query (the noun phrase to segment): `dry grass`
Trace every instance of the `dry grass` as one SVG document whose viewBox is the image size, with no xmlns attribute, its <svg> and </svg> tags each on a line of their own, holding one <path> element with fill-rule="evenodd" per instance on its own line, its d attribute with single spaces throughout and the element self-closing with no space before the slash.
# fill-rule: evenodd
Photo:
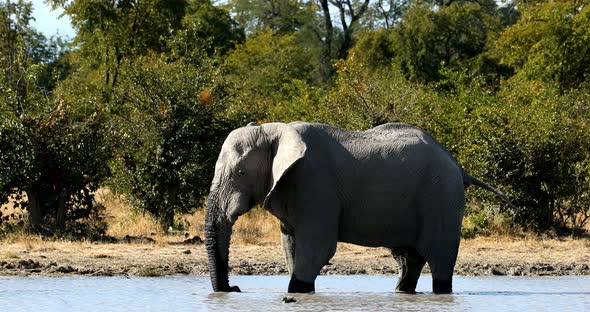
<svg viewBox="0 0 590 312">
<path fill-rule="evenodd" d="M 107 219 L 108 226 L 107 235 L 115 237 L 124 237 L 125 235 L 136 236 L 150 236 L 155 237 L 158 242 L 168 240 L 157 222 L 151 215 L 142 213 L 136 211 L 122 199 L 108 191 L 103 189 L 97 193 L 97 201 L 103 204 L 107 209 L 108 221 Z M 280 238 L 279 229 L 279 221 L 268 212 L 260 208 L 255 208 L 239 218 L 233 228 L 232 243 L 251 245 L 256 244 L 261 244 L 278 243 Z M 203 238 L 205 218 L 205 209 L 199 209 L 191 214 L 185 214 L 177 217 L 177 223 L 186 225 L 185 231 L 187 231 L 192 238 L 195 234 Z"/>
<path fill-rule="evenodd" d="M 260 208 L 255 208 L 250 211 L 239 218 L 233 227 L 232 238 L 232 243 L 245 244 L 247 245 L 275 243 L 279 242 L 280 237 L 279 230 L 279 221 L 267 211 Z M 192 235 L 198 235 L 203 238 L 205 216 L 205 209 L 200 209 L 192 214 L 179 217 L 190 225 L 189 233 Z"/>
<path fill-rule="evenodd" d="M 576 255 L 575 252 L 585 252 L 589 254 L 588 249 L 590 242 L 588 238 L 575 240 L 569 239 L 547 239 L 542 236 L 528 235 L 523 236 L 522 232 L 516 233 L 510 229 L 508 220 L 499 218 L 492 220 L 493 235 L 489 237 L 481 237 L 462 241 L 462 250 L 470 254 L 482 254 L 481 250 L 491 249 L 496 250 L 505 250 L 514 255 L 532 253 L 546 257 L 557 257 L 566 253 L 568 248 L 572 248 L 573 257 L 582 258 L 582 255 Z M 121 238 L 127 235 L 151 237 L 156 240 L 154 247 L 163 247 L 182 238 L 172 235 L 165 235 L 157 222 L 151 215 L 135 211 L 125 200 L 106 189 L 101 189 L 96 194 L 97 201 L 103 204 L 106 208 L 108 228 L 106 235 Z M 262 208 L 256 208 L 239 218 L 233 228 L 232 243 L 238 245 L 259 245 L 280 244 L 279 221 Z M 43 248 L 59 248 L 51 245 L 57 242 L 43 241 L 39 236 L 29 234 L 25 229 L 8 234 L 3 241 L 12 244 L 17 244 L 28 250 L 35 250 Z M 186 224 L 185 229 L 191 237 L 197 235 L 203 238 L 205 214 L 204 209 L 199 209 L 195 213 L 178 216 L 177 220 L 179 224 Z M 9 212 L 13 207 L 9 204 L 5 206 Z M 470 222 L 466 217 L 464 226 Z"/>
<path fill-rule="evenodd" d="M 11 250 L 10 251 L 6 251 L 3 253 L 3 257 L 7 259 L 16 259 L 20 258 L 17 253 Z"/>
<path fill-rule="evenodd" d="M 266 211 L 260 208 L 256 208 L 239 218 L 234 227 L 234 232 L 232 235 L 232 242 L 252 245 L 253 244 L 262 244 L 275 243 L 279 242 L 280 237 L 279 222 L 276 218 Z"/>
<path fill-rule="evenodd" d="M 146 213 L 137 212 L 127 203 L 121 197 L 117 196 L 106 189 L 102 189 L 97 192 L 96 196 L 97 202 L 103 204 L 106 208 L 108 228 L 106 234 L 115 237 L 123 237 L 127 235 L 132 236 L 152 236 L 158 234 L 163 234 L 156 220 L 150 215 Z"/>
<path fill-rule="evenodd" d="M 467 262 L 488 257 L 487 261 L 508 262 L 522 262 L 526 263 L 541 262 L 567 262 L 590 263 L 590 240 L 586 238 L 580 239 L 573 239 L 569 238 L 559 239 L 546 239 L 541 236 L 530 235 L 523 238 L 519 238 L 512 236 L 502 236 L 480 237 L 474 239 L 462 240 L 460 250 L 460 258 Z"/>
<path fill-rule="evenodd" d="M 95 272 L 109 272 L 113 274 L 129 274 L 141 276 L 154 276 L 184 273 L 207 274 L 207 255 L 203 244 L 182 244 L 185 237 L 181 235 L 164 235 L 156 221 L 150 215 L 134 212 L 128 204 L 103 189 L 96 198 L 106 206 L 109 227 L 107 234 L 121 238 L 126 235 L 152 237 L 157 243 L 136 243 L 122 244 L 96 243 L 87 241 L 47 240 L 23 230 L 8 234 L 0 243 L 0 260 L 12 263 L 30 259 L 46 264 L 52 261 L 61 265 L 69 265 L 82 269 L 89 269 Z M 541 263 L 557 264 L 562 263 L 590 263 L 590 239 L 548 239 L 542 236 L 528 235 L 498 235 L 462 240 L 458 258 L 458 265 L 500 264 L 507 268 L 518 265 Z M 230 257 L 231 265 L 247 274 L 253 268 L 265 268 L 264 264 L 282 265 L 284 261 L 280 242 L 279 221 L 264 210 L 257 208 L 239 218 L 233 229 Z M 338 274 L 352 274 L 356 272 L 383 273 L 382 268 L 396 268 L 390 252 L 384 248 L 371 248 L 339 243 L 336 255 L 331 261 L 334 268 L 339 268 Z M 196 213 L 179 216 L 177 222 L 186 225 L 190 235 L 203 237 L 205 210 L 199 209 Z M 4 271 L 10 274 L 30 274 L 26 269 L 19 271 Z M 54 274 L 44 269 L 43 274 Z M 266 275 L 271 271 L 260 271 Z"/>
</svg>

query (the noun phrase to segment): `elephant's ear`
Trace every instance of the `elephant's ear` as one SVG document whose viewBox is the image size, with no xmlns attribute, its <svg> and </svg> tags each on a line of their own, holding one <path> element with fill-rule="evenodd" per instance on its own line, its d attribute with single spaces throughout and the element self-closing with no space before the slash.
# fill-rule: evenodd
<svg viewBox="0 0 590 312">
<path fill-rule="evenodd" d="M 277 123 L 273 123 L 263 125 L 264 131 L 268 134 L 271 139 L 272 145 L 272 172 L 270 180 L 270 184 L 271 186 L 264 201 L 264 206 L 267 206 L 278 184 L 292 166 L 304 157 L 307 147 L 301 136 L 294 128 L 287 124 Z"/>
</svg>

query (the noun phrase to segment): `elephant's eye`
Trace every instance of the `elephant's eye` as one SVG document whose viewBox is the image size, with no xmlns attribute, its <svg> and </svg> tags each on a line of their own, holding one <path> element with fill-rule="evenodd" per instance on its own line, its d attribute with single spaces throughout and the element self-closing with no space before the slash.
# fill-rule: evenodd
<svg viewBox="0 0 590 312">
<path fill-rule="evenodd" d="M 247 173 L 243 170 L 241 169 L 239 170 L 238 171 L 238 175 L 243 176 Z"/>
</svg>

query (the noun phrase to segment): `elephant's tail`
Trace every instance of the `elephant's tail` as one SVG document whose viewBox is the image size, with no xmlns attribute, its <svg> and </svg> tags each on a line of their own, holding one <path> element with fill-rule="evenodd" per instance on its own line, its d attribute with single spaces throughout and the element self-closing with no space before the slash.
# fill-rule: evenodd
<svg viewBox="0 0 590 312">
<path fill-rule="evenodd" d="M 504 202 L 509 206 L 514 209 L 518 209 L 517 208 L 504 193 L 488 184 L 479 180 L 478 179 L 467 174 L 465 174 L 464 177 L 464 184 L 465 188 L 469 186 L 470 185 L 474 185 L 482 188 L 485 189 L 494 193 L 501 198 L 503 202 Z"/>
</svg>

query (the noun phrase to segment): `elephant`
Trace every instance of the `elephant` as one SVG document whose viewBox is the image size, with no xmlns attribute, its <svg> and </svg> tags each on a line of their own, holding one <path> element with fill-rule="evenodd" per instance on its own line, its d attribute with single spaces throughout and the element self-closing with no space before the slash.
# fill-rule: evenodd
<svg viewBox="0 0 590 312">
<path fill-rule="evenodd" d="M 250 124 L 232 131 L 223 143 L 216 165 L 207 202 L 204 233 L 212 289 L 217 292 L 241 291 L 238 286 L 230 286 L 228 278 L 229 249 L 232 226 L 240 216 L 259 204 L 280 221 L 281 241 L 290 278 L 288 293 L 307 293 L 315 291 L 315 281 L 322 268 L 335 254 L 337 241 L 372 247 L 384 247 L 390 249 L 400 269 L 396 292 L 414 293 L 423 266 L 428 263 L 432 273 L 432 293 L 451 293 L 453 272 L 458 252 L 465 201 L 465 189 L 471 184 L 493 192 L 508 204 L 513 206 L 505 194 L 466 173 L 454 158 L 436 139 L 420 128 L 401 123 L 388 123 L 363 131 L 350 131 L 324 124 L 300 122 L 287 123 Z"/>
</svg>

